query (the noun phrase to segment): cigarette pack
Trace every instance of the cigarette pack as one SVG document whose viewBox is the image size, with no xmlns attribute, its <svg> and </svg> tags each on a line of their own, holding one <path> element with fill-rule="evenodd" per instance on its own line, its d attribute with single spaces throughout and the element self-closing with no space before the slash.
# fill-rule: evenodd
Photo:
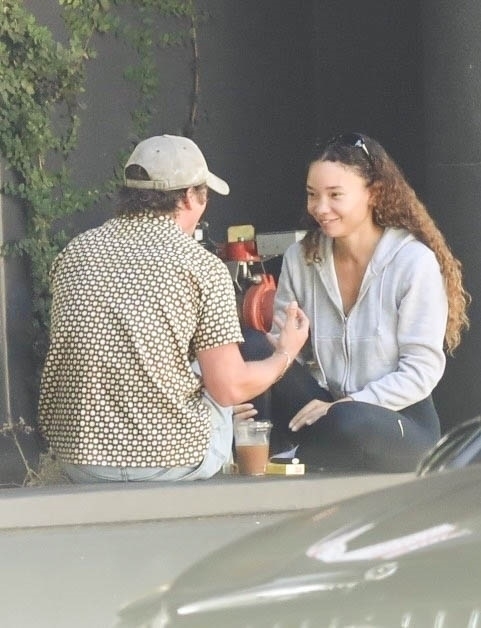
<svg viewBox="0 0 481 628">
<path fill-rule="evenodd" d="M 282 463 L 278 463 L 268 462 L 266 472 L 267 474 L 290 475 L 304 475 L 305 471 L 305 465 L 301 463 L 294 464 L 288 463 L 286 464 Z"/>
</svg>

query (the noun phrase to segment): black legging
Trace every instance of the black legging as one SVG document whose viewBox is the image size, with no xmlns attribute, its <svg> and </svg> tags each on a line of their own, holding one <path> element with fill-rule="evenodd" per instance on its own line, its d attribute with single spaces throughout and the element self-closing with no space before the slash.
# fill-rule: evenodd
<svg viewBox="0 0 481 628">
<path fill-rule="evenodd" d="M 424 454 L 431 449 L 440 437 L 440 422 L 431 396 L 398 412 L 368 403 L 353 401 L 333 405 L 326 415 L 310 426 L 305 426 L 298 432 L 292 432 L 287 425 L 297 412 L 313 399 L 334 401 L 329 392 L 319 386 L 306 367 L 295 362 L 283 378 L 266 393 L 252 400 L 262 418 L 270 419 L 274 425 L 272 439 L 274 447 L 287 448 L 298 444 L 297 457 L 309 467 L 343 471 L 406 472 L 413 471 Z M 264 334 L 250 329 L 244 329 L 245 343 L 240 347 L 245 360 L 263 359 L 271 354 L 273 349 Z"/>
</svg>

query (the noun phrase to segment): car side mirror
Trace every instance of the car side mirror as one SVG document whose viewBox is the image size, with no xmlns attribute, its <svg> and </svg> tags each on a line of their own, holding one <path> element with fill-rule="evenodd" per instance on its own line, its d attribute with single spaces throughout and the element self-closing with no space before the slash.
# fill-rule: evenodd
<svg viewBox="0 0 481 628">
<path fill-rule="evenodd" d="M 417 476 L 424 476 L 431 473 L 440 472 L 447 470 L 465 467 L 472 464 L 481 463 L 481 416 L 477 416 L 456 426 L 446 433 L 438 442 L 422 459 L 417 468 L 416 473 Z"/>
</svg>

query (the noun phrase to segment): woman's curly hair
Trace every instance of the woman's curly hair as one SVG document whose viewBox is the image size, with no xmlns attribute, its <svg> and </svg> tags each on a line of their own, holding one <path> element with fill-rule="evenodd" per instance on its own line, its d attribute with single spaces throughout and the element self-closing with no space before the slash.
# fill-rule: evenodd
<svg viewBox="0 0 481 628">
<path fill-rule="evenodd" d="M 438 227 L 394 161 L 377 141 L 363 134 L 351 134 L 347 137 L 359 137 L 368 151 L 353 142 L 346 143 L 341 135 L 322 146 L 316 146 L 309 161 L 309 166 L 316 161 L 328 161 L 341 163 L 356 170 L 358 174 L 364 178 L 371 191 L 371 203 L 373 219 L 376 224 L 382 227 L 405 228 L 433 251 L 439 264 L 445 283 L 448 301 L 448 317 L 445 338 L 445 348 L 451 356 L 460 343 L 463 330 L 470 328 L 467 310 L 471 300 L 469 293 L 463 287 L 461 262 L 455 258 Z M 315 221 L 308 217 L 308 231 L 302 242 L 305 258 L 308 264 L 314 262 L 318 255 L 321 230 Z"/>
</svg>

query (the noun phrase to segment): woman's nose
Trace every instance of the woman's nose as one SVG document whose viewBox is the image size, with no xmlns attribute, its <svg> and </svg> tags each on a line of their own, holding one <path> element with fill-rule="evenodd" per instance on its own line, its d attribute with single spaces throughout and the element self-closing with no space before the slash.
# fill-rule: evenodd
<svg viewBox="0 0 481 628">
<path fill-rule="evenodd" d="M 311 211 L 314 215 L 319 216 L 328 213 L 329 209 L 327 201 L 323 198 L 320 198 L 315 201 L 312 206 Z"/>
</svg>

